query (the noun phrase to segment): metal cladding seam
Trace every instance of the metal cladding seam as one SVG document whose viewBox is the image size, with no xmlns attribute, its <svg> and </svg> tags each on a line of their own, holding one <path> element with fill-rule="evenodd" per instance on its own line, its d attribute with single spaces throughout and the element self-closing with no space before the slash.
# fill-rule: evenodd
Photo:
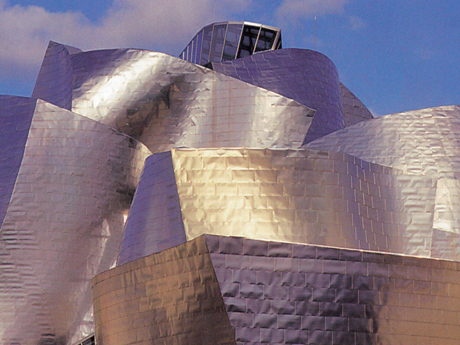
<svg viewBox="0 0 460 345">
<path fill-rule="evenodd" d="M 277 50 L 260 52 L 250 56 L 234 60 L 219 63 L 213 62 L 211 67 L 218 72 L 228 75 L 246 82 L 278 93 L 316 110 L 311 126 L 306 134 L 304 144 L 317 138 L 345 127 L 343 110 L 337 69 L 330 59 L 318 52 L 310 50 L 289 48 Z"/>
<path fill-rule="evenodd" d="M 35 345 L 40 342 L 74 342 L 93 332 L 91 310 L 90 279 L 96 274 L 109 268 L 114 264 L 121 239 L 124 222 L 146 156 L 150 154 L 145 146 L 126 135 L 104 125 L 41 100 L 32 99 L 28 100 L 19 99 L 20 104 L 16 109 L 3 108 L 4 117 L 20 115 L 24 120 L 15 123 L 15 129 L 19 135 L 19 150 L 11 150 L 16 155 L 11 159 L 20 163 L 19 170 L 10 172 L 15 179 L 13 188 L 0 230 L 1 236 L 0 305 L 1 343 L 19 343 L 25 345 Z M 18 99 L 5 99 L 11 103 L 17 103 Z"/>
<path fill-rule="evenodd" d="M 399 169 L 407 174 L 422 175 L 432 178 L 436 183 L 436 190 L 435 207 L 433 216 L 431 256 L 458 260 L 460 239 L 460 219 L 458 215 L 460 211 L 460 145 L 460 106 L 453 105 L 410 111 L 381 117 L 346 128 L 309 143 L 305 148 L 312 149 L 331 150 L 351 154 L 371 162 Z M 417 196 L 417 186 L 413 185 L 412 200 L 423 200 Z M 414 226 L 418 224 L 417 220 L 413 220 Z"/>
<path fill-rule="evenodd" d="M 291 99 L 205 68 L 165 54 L 141 50 L 127 49 L 102 50 L 78 53 L 70 55 L 52 53 L 59 48 L 52 45 L 49 49 L 50 60 L 55 58 L 70 59 L 73 76 L 69 79 L 66 71 L 66 77 L 73 82 L 72 101 L 72 111 L 108 125 L 141 141 L 153 152 L 161 152 L 176 147 L 225 147 L 236 146 L 259 147 L 300 147 L 311 123 L 315 111 Z M 42 97 L 42 93 L 37 85 L 35 97 Z M 47 72 L 51 75 L 60 75 L 60 70 Z"/>
</svg>

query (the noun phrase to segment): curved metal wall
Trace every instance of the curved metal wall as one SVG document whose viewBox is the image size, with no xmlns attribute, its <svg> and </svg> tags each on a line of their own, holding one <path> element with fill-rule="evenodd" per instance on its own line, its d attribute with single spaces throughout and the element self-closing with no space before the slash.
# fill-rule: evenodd
<svg viewBox="0 0 460 345">
<path fill-rule="evenodd" d="M 458 318 L 460 311 L 460 270 L 455 262 L 334 248 L 252 240 L 243 238 L 205 235 L 169 250 L 133 261 L 96 276 L 93 282 L 97 342 L 107 345 L 120 345 L 133 342 L 167 344 L 323 344 L 428 344 L 453 345 L 458 341 L 460 333 Z"/>
<path fill-rule="evenodd" d="M 75 48 L 65 46 L 56 42 L 50 41 L 43 60 L 32 95 L 32 98 L 39 98 L 62 108 L 69 110 L 71 110 L 72 104 L 73 74 L 72 61 L 71 63 L 69 48 L 74 54 L 79 51 Z"/>
<path fill-rule="evenodd" d="M 106 126 L 40 100 L 33 100 L 34 107 L 27 106 L 28 113 L 24 116 L 32 118 L 31 122 L 16 123 L 18 133 L 27 128 L 27 139 L 23 153 L 13 158 L 22 158 L 6 213 L 0 229 L 2 240 L 0 244 L 2 268 L 0 272 L 0 325 L 0 343 L 37 344 L 41 342 L 57 343 L 80 339 L 94 330 L 91 320 L 83 321 L 91 312 L 90 279 L 96 274 L 111 267 L 116 258 L 126 215 L 146 156 L 150 153 L 144 146 L 131 138 Z"/>
<path fill-rule="evenodd" d="M 314 111 L 292 100 L 271 92 L 165 54 L 134 50 L 110 50 L 84 53 L 72 56 L 75 79 L 73 98 L 73 111 L 115 128 L 141 141 L 154 152 L 161 152 L 176 147 L 186 146 L 193 147 L 245 146 L 252 147 L 300 147 L 305 133 L 309 128 Z"/>
<path fill-rule="evenodd" d="M 0 224 L 2 224 L 9 204 L 22 160 L 25 147 L 36 102 L 31 99 L 23 97 L 5 96 L 0 96 L 0 191 Z"/>
<path fill-rule="evenodd" d="M 317 244 L 331 246 L 458 260 L 460 256 L 457 250 L 453 250 L 450 242 L 436 243 L 433 227 L 436 223 L 436 203 L 440 193 L 437 181 L 427 176 L 403 173 L 399 170 L 377 165 L 343 153 L 308 150 L 275 150 L 235 149 L 173 149 L 170 154 L 162 154 L 146 165 L 141 182 L 142 191 L 134 199 L 126 229 L 119 263 L 124 263 L 178 244 L 180 232 L 189 240 L 204 234 L 239 236 L 255 239 Z M 168 229 L 164 226 L 172 215 L 176 221 L 181 213 L 183 228 L 178 224 Z M 155 195 L 160 189 L 171 194 L 167 200 L 161 199 L 154 203 Z M 168 184 L 160 188 L 158 184 L 164 179 L 167 170 Z M 162 208 L 169 208 L 172 213 L 164 212 Z M 161 158 L 160 169 L 155 163 Z M 139 208 L 144 212 L 135 212 Z"/>
<path fill-rule="evenodd" d="M 374 117 L 364 104 L 344 85 L 340 82 L 340 88 L 344 117 L 345 127 L 348 127 L 360 122 L 369 120 Z"/>
<path fill-rule="evenodd" d="M 219 63 L 212 63 L 212 67 L 215 71 L 228 75 L 246 82 L 278 93 L 316 110 L 312 123 L 305 138 L 305 143 L 327 134 L 345 127 L 338 75 L 336 68 L 330 59 L 318 52 L 305 49 L 283 49 L 272 51 L 262 52 L 245 58 Z"/>
<path fill-rule="evenodd" d="M 372 162 L 400 169 L 406 173 L 425 175 L 435 180 L 437 184 L 435 206 L 433 218 L 431 253 L 436 257 L 457 259 L 460 254 L 460 221 L 458 215 L 460 208 L 460 146 L 458 145 L 460 129 L 460 106 L 444 106 L 384 116 L 370 121 L 360 123 L 317 140 L 307 145 L 306 148 L 331 150 L 345 152 Z"/>
<path fill-rule="evenodd" d="M 171 152 L 166 152 L 153 155 L 146 159 L 143 172 L 131 206 L 127 220 L 123 239 L 121 243 L 117 264 L 119 265 L 144 256 L 148 253 L 155 253 L 176 246 L 185 242 L 186 238 L 181 211 L 172 161 Z"/>
<path fill-rule="evenodd" d="M 329 135 L 304 146 L 305 148 L 322 149 L 347 153 L 377 164 L 394 167 L 409 173 L 416 173 L 438 178 L 460 178 L 460 148 L 458 144 L 460 137 L 460 106 L 452 105 L 411 111 L 379 117 L 370 121 L 362 122 Z"/>
</svg>

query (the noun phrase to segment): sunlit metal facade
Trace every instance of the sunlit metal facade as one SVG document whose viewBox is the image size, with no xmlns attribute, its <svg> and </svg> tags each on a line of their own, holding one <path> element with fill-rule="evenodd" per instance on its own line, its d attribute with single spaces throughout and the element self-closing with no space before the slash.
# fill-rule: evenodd
<svg viewBox="0 0 460 345">
<path fill-rule="evenodd" d="M 0 311 L 0 344 L 91 344 L 94 331 L 98 345 L 164 344 L 457 344 L 460 340 L 460 227 L 457 214 L 460 206 L 459 157 L 460 106 L 448 106 L 408 112 L 373 119 L 368 109 L 340 81 L 334 64 L 322 53 L 301 49 L 281 49 L 280 29 L 247 22 L 225 22 L 204 27 L 178 57 L 137 49 L 113 49 L 86 52 L 50 41 L 31 99 L 0 95 Z"/>
</svg>

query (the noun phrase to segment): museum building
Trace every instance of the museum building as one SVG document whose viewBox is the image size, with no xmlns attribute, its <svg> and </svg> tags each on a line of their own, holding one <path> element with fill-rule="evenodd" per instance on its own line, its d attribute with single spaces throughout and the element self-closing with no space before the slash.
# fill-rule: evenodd
<svg viewBox="0 0 460 345">
<path fill-rule="evenodd" d="M 280 29 L 250 22 L 213 23 L 200 30 L 178 57 L 140 49 L 118 49 L 86 51 L 50 41 L 31 97 L 0 96 L 0 344 L 16 345 L 93 344 L 103 345 L 288 344 L 419 344 L 458 345 L 460 333 L 460 106 L 454 105 L 412 111 L 373 118 L 366 106 L 340 81 L 334 62 L 315 50 L 283 48 Z"/>
</svg>

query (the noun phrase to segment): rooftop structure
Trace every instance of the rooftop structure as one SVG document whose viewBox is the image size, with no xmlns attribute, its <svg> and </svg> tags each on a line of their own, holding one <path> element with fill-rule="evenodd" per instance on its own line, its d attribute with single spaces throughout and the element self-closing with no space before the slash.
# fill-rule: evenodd
<svg viewBox="0 0 460 345">
<path fill-rule="evenodd" d="M 339 79 L 335 65 L 324 54 L 304 49 L 281 49 L 280 30 L 259 24 L 227 22 L 208 25 L 197 34 L 179 58 L 146 50 L 117 49 L 86 52 L 50 41 L 31 99 L 0 95 L 0 311 L 0 343 L 28 345 L 99 344 L 108 345 L 189 344 L 457 344 L 460 339 L 460 204 L 459 161 L 460 106 L 445 106 L 373 118 L 368 109 Z"/>
<path fill-rule="evenodd" d="M 196 64 L 205 65 L 210 62 L 220 62 L 249 56 L 258 52 L 278 49 L 282 48 L 280 29 L 274 27 L 248 22 L 222 22 L 208 25 L 201 29 L 180 54 L 180 58 Z"/>
</svg>

